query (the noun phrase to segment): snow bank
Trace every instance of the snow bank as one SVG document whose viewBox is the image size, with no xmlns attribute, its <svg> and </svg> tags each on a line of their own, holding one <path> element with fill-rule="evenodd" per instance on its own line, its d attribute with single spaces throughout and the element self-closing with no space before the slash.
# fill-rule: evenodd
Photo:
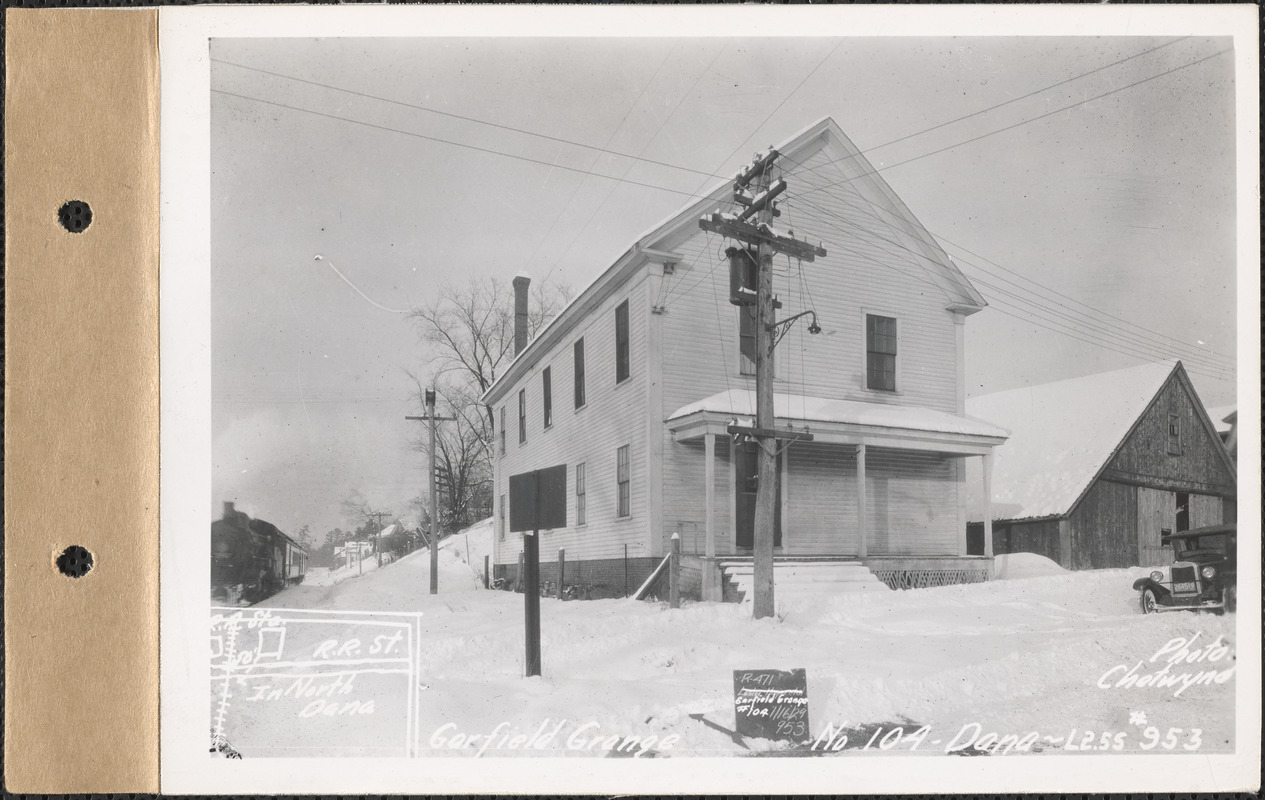
<svg viewBox="0 0 1265 800">
<path fill-rule="evenodd" d="M 1062 574 L 1068 572 L 1052 560 L 1039 554 L 1019 552 L 1021 553 L 1005 554 L 996 556 L 994 562 L 994 578 L 998 580 L 1008 580 L 1041 577 Z"/>
<path fill-rule="evenodd" d="M 465 529 L 453 534 L 441 541 L 440 548 L 449 550 L 461 561 L 467 564 L 472 572 L 481 580 L 484 568 L 484 556 L 492 556 L 494 524 L 491 516 Z"/>
<path fill-rule="evenodd" d="M 662 757 L 749 754 L 726 735 L 690 717 L 696 713 L 725 728 L 734 727 L 733 670 L 806 668 L 813 736 L 832 726 L 931 726 L 922 754 L 939 754 L 964 727 L 978 722 L 986 731 L 1066 737 L 1070 731 L 1127 732 L 1134 753 L 1144 733 L 1132 718 L 1139 711 L 1157 728 L 1202 729 L 1202 754 L 1234 749 L 1235 681 L 1193 687 L 1176 697 L 1172 688 L 1103 688 L 1104 675 L 1143 662 L 1144 674 L 1164 665 L 1151 659 L 1171 642 L 1195 638 L 1194 648 L 1222 638 L 1234 653 L 1234 615 L 1141 615 L 1131 582 L 1148 571 L 1141 568 L 1034 575 L 1050 567 L 1028 553 L 1006 559 L 1012 580 L 921 590 L 827 596 L 772 619 L 753 620 L 748 605 L 688 602 L 682 609 L 629 600 L 569 601 L 541 598 L 543 677 L 523 679 L 523 595 L 483 589 L 463 557 L 468 538 L 471 561 L 490 527 L 481 523 L 439 551 L 439 595 L 429 595 L 429 556 L 423 549 L 366 576 L 326 587 L 301 585 L 267 600 L 262 606 L 422 612 L 418 709 L 423 755 L 474 756 L 476 748 L 447 749 L 443 736 L 504 732 L 530 734 L 545 723 L 562 728 L 551 749 L 536 751 L 489 750 L 484 756 L 586 755 L 567 748 L 568 737 L 592 722 L 586 735 L 678 737 Z M 272 754 L 281 743 L 309 755 L 339 755 L 338 740 L 315 739 L 313 728 L 262 715 L 234 723 L 228 739 L 246 756 Z M 383 708 L 405 700 L 382 697 Z M 755 742 L 755 750 L 785 746 Z"/>
</svg>

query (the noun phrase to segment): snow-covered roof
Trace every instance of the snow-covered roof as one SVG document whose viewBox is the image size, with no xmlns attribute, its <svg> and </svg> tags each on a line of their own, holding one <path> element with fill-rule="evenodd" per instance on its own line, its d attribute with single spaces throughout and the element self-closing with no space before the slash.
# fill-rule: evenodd
<svg viewBox="0 0 1265 800">
<path fill-rule="evenodd" d="M 969 398 L 966 407 L 970 414 L 989 419 L 1011 430 L 1010 440 L 995 450 L 992 483 L 992 519 L 1033 519 L 1065 515 L 1113 454 L 1177 366 L 1177 362 L 1150 364 Z M 968 518 L 974 522 L 984 519 L 981 470 L 978 459 L 967 459 Z"/>
<path fill-rule="evenodd" d="M 774 393 L 774 416 L 788 420 L 850 424 L 907 430 L 994 437 L 1007 437 L 1007 430 L 982 420 L 914 406 L 871 403 L 794 394 Z M 749 417 L 755 415 L 755 393 L 751 390 L 731 389 L 683 406 L 670 415 L 669 422 L 703 411 L 736 416 Z"/>
</svg>

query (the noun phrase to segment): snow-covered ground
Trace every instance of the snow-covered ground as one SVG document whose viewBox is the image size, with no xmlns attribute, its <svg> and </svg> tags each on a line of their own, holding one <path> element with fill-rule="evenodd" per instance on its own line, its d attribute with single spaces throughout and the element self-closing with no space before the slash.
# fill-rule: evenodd
<svg viewBox="0 0 1265 800">
<path fill-rule="evenodd" d="M 689 603 L 680 609 L 630 600 L 568 601 L 541 599 L 543 677 L 523 678 L 523 596 L 481 588 L 482 554 L 491 549 L 491 521 L 445 540 L 439 555 L 439 595 L 429 595 L 429 556 L 424 549 L 367 574 L 330 585 L 308 583 L 286 590 L 255 608 L 421 612 L 420 683 L 416 696 L 421 755 L 472 754 L 504 756 L 525 754 L 508 743 L 511 735 L 558 730 L 535 755 L 606 754 L 610 741 L 591 751 L 576 746 L 603 737 L 655 737 L 652 749 L 662 756 L 731 755 L 788 747 L 760 740 L 741 743 L 690 715 L 733 729 L 733 669 L 807 669 L 811 732 L 849 729 L 852 742 L 837 755 L 879 753 L 877 742 L 892 727 L 903 726 L 905 735 L 890 752 L 982 754 L 970 745 L 973 732 L 1018 738 L 1035 733 L 1032 749 L 1052 754 L 1090 743 L 1114 752 L 1220 752 L 1234 748 L 1234 615 L 1180 613 L 1142 616 L 1132 584 L 1144 569 L 1065 572 L 1036 555 L 998 559 L 998 579 L 988 583 L 902 592 L 842 595 L 783 610 L 778 618 L 755 621 L 746 605 Z M 276 744 L 311 755 L 340 755 L 338 728 L 300 724 L 277 705 L 277 713 L 228 714 L 224 735 L 243 755 L 278 755 Z M 1138 678 L 1162 671 L 1182 641 L 1193 639 L 1187 650 L 1207 658 L 1168 666 L 1167 677 L 1216 671 L 1222 682 L 1135 686 Z M 400 691 L 375 699 L 384 729 L 399 724 L 385 710 L 402 708 L 408 695 Z M 486 737 L 451 750 L 455 735 Z M 929 727 L 916 743 L 908 736 L 924 725 Z M 862 747 L 876 729 L 879 737 L 867 751 Z M 1225 648 L 1202 651 L 1219 639 Z"/>
</svg>

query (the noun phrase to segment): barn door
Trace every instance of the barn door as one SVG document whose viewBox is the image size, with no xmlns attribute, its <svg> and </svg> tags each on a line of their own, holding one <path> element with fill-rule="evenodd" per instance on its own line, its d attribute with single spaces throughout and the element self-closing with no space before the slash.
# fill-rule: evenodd
<svg viewBox="0 0 1265 800">
<path fill-rule="evenodd" d="M 1137 499 L 1138 515 L 1137 519 L 1138 551 L 1138 563 L 1142 566 L 1160 566 L 1172 562 L 1172 552 L 1171 547 L 1161 545 L 1161 537 L 1165 531 L 1171 532 L 1175 529 L 1176 519 L 1175 496 L 1171 492 L 1143 487 L 1139 487 Z"/>
</svg>

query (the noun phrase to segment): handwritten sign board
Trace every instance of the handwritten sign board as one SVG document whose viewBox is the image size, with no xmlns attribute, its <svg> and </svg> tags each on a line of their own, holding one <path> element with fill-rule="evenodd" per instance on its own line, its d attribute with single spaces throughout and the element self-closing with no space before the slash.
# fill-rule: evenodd
<svg viewBox="0 0 1265 800">
<path fill-rule="evenodd" d="M 420 731 L 417 686 L 419 682 L 420 613 L 319 611 L 293 609 L 213 608 L 210 623 L 210 672 L 212 741 L 227 746 L 245 758 L 309 756 L 413 756 L 418 752 Z"/>
<path fill-rule="evenodd" d="M 810 740 L 806 670 L 801 668 L 787 671 L 779 670 L 735 670 L 733 674 L 736 730 L 740 736 L 798 743 Z"/>
<path fill-rule="evenodd" d="M 515 532 L 566 528 L 567 474 L 566 464 L 510 476 L 510 531 Z"/>
</svg>

